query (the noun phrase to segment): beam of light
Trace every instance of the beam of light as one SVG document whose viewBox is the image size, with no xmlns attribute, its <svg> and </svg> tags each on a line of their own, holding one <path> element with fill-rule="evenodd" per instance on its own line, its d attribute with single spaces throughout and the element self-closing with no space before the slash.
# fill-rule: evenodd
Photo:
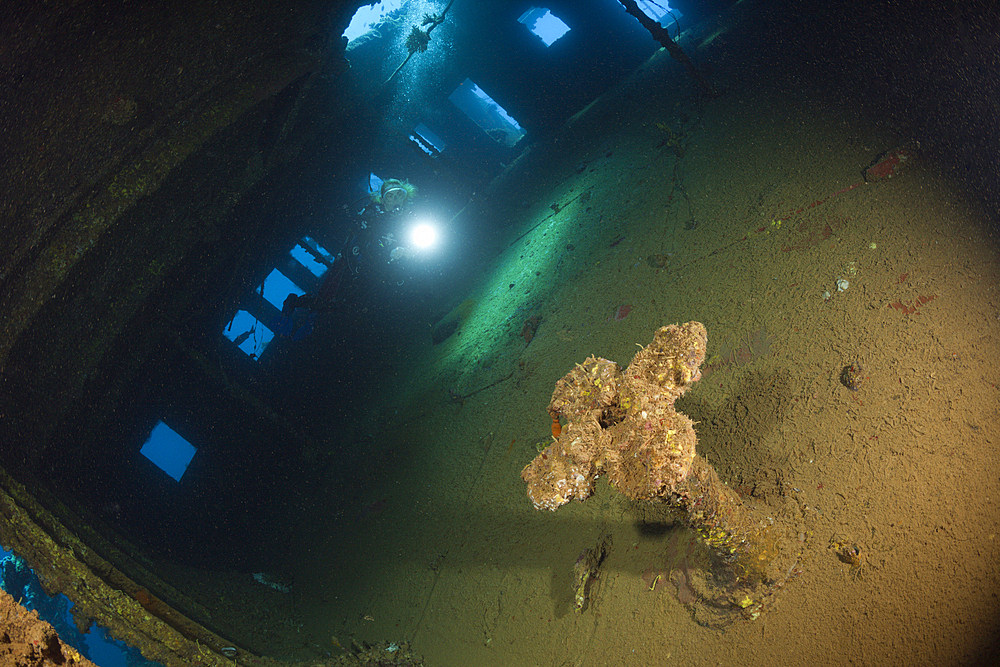
<svg viewBox="0 0 1000 667">
<path fill-rule="evenodd" d="M 436 244 L 438 236 L 438 231 L 431 225 L 426 223 L 422 223 L 415 226 L 411 232 L 411 240 L 414 245 L 421 249 L 427 249 L 432 247 Z"/>
</svg>

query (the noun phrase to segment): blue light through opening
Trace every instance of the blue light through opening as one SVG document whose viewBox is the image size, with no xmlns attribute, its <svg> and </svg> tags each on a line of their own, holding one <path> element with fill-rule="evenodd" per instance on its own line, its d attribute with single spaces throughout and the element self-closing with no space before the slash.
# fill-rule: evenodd
<svg viewBox="0 0 1000 667">
<path fill-rule="evenodd" d="M 73 602 L 62 593 L 51 597 L 45 592 L 37 575 L 20 557 L 0 547 L 0 587 L 17 600 L 28 610 L 37 610 L 40 618 L 52 625 L 59 635 L 61 641 L 79 651 L 82 655 L 101 667 L 163 667 L 160 663 L 144 659 L 138 650 L 110 637 L 104 627 L 93 625 L 85 635 L 80 632 L 72 615 Z"/>
<path fill-rule="evenodd" d="M 179 482 L 197 450 L 186 440 L 167 426 L 164 422 L 160 421 L 152 431 L 146 442 L 140 450 L 142 454 L 172 478 Z"/>
<path fill-rule="evenodd" d="M 637 0 L 638 7 L 650 18 L 656 21 L 663 27 L 669 29 L 673 24 L 676 28 L 677 19 L 682 16 L 681 12 L 669 6 L 668 2 L 649 0 Z"/>
<path fill-rule="evenodd" d="M 523 24 L 547 46 L 549 46 L 564 35 L 570 30 L 569 26 L 552 14 L 549 9 L 532 7 L 517 20 Z"/>
<path fill-rule="evenodd" d="M 314 256 L 318 257 L 320 261 L 324 262 L 328 265 L 332 265 L 335 261 L 336 257 L 322 246 L 316 240 L 309 236 L 304 236 L 301 240 L 302 244 L 315 254 Z"/>
<path fill-rule="evenodd" d="M 493 139 L 511 148 L 526 135 L 526 131 L 495 101 L 476 84 L 467 78 L 448 98 L 452 102 Z"/>
<path fill-rule="evenodd" d="M 316 277 L 322 277 L 327 270 L 327 266 L 319 261 L 304 247 L 300 244 L 296 244 L 290 251 L 290 255 L 300 264 Z"/>
<path fill-rule="evenodd" d="M 404 0 L 384 0 L 383 2 L 371 3 L 369 5 L 360 7 L 355 13 L 352 20 L 343 34 L 349 41 L 353 40 L 369 31 L 386 18 L 386 15 L 400 8 Z"/>
<path fill-rule="evenodd" d="M 418 123 L 409 138 L 419 148 L 429 156 L 435 158 L 443 151 L 447 144 L 422 123 Z"/>
<path fill-rule="evenodd" d="M 262 297 L 280 311 L 282 308 L 284 301 L 290 293 L 295 293 L 298 297 L 306 293 L 281 272 L 275 269 L 265 278 Z"/>
<path fill-rule="evenodd" d="M 235 344 L 244 353 L 254 359 L 258 359 L 274 336 L 273 331 L 245 310 L 239 310 L 231 320 L 223 329 L 223 335 Z"/>
</svg>

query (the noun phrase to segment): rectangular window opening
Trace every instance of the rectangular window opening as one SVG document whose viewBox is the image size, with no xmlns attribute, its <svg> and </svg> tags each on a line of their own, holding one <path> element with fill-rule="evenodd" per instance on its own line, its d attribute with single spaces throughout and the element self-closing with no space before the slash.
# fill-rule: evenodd
<svg viewBox="0 0 1000 667">
<path fill-rule="evenodd" d="M 447 144 L 428 128 L 424 124 L 420 123 L 415 128 L 409 138 L 422 151 L 434 159 L 443 151 Z"/>
<path fill-rule="evenodd" d="M 304 236 L 301 243 L 308 248 L 317 258 L 328 266 L 332 266 L 335 262 L 336 258 L 333 254 L 328 251 L 310 236 Z"/>
<path fill-rule="evenodd" d="M 526 131 L 497 103 L 477 85 L 467 78 L 449 97 L 452 102 L 493 139 L 509 147 L 513 147 L 526 135 Z"/>
<path fill-rule="evenodd" d="M 180 481 L 197 450 L 193 445 L 164 423 L 160 421 L 153 429 L 145 443 L 139 452 L 176 481 Z"/>
<path fill-rule="evenodd" d="M 667 1 L 645 0 L 637 0 L 638 7 L 650 18 L 656 21 L 663 27 L 672 32 L 675 27 L 679 30 L 679 26 L 675 26 L 676 22 L 682 15 L 679 11 L 670 7 Z M 678 35 L 674 35 L 675 40 Z"/>
<path fill-rule="evenodd" d="M 304 295 L 305 291 L 300 288 L 290 279 L 277 269 L 273 269 L 263 282 L 263 289 L 258 288 L 258 292 L 263 296 L 263 298 L 280 311 L 286 298 L 289 294 Z"/>
<path fill-rule="evenodd" d="M 524 25 L 548 47 L 571 30 L 569 26 L 560 19 L 552 14 L 549 9 L 536 7 L 532 7 L 517 20 Z"/>
<path fill-rule="evenodd" d="M 254 360 L 259 359 L 274 336 L 274 332 L 256 317 L 244 310 L 239 310 L 223 329 L 223 335 L 249 357 Z"/>
<path fill-rule="evenodd" d="M 322 277 L 326 272 L 328 268 L 328 263 L 324 261 L 328 253 L 322 254 L 303 241 L 303 243 L 297 244 L 290 250 L 290 254 L 293 258 L 313 275 L 318 278 Z"/>
</svg>

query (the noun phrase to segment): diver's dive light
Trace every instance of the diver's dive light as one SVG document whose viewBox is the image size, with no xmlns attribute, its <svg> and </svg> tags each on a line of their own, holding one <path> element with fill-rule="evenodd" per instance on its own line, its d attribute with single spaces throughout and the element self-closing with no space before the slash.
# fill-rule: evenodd
<svg viewBox="0 0 1000 667">
<path fill-rule="evenodd" d="M 437 231 L 432 225 L 425 223 L 420 223 L 413 228 L 410 234 L 411 241 L 417 247 L 421 249 L 427 249 L 432 247 L 437 241 Z"/>
</svg>

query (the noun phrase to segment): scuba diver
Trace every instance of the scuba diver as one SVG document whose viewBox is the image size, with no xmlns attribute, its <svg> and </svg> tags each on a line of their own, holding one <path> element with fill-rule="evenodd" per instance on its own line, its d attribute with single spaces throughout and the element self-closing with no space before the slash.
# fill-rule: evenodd
<svg viewBox="0 0 1000 667">
<path fill-rule="evenodd" d="M 282 304 L 281 313 L 272 324 L 271 328 L 275 335 L 289 337 L 294 341 L 302 340 L 311 333 L 318 314 L 349 308 L 348 295 L 343 292 L 353 291 L 356 295 L 362 257 L 373 244 L 387 251 L 389 264 L 405 255 L 406 249 L 399 246 L 392 231 L 387 231 L 373 242 L 370 237 L 375 234 L 379 219 L 387 215 L 396 216 L 402 212 L 406 203 L 416 196 L 417 188 L 407 181 L 398 179 L 386 179 L 362 198 L 344 207 L 348 210 L 360 201 L 368 200 L 365 206 L 355 214 L 361 219 L 347 236 L 339 251 L 331 260 L 317 257 L 328 268 L 316 293 L 302 294 L 289 293 Z"/>
<path fill-rule="evenodd" d="M 386 179 L 378 189 L 369 193 L 369 197 L 374 205 L 378 206 L 387 213 L 398 213 L 408 201 L 413 199 L 417 193 L 417 188 L 408 182 L 397 179 Z"/>
<path fill-rule="evenodd" d="M 370 196 L 374 206 L 387 213 L 398 213 L 402 211 L 403 205 L 415 197 L 418 189 L 407 181 L 401 181 L 397 179 L 388 179 L 382 183 L 378 190 L 372 192 Z M 411 256 L 412 251 L 402 246 L 398 245 L 399 241 L 394 235 L 392 231 L 388 231 L 379 238 L 378 246 L 389 250 L 388 263 L 392 263 L 400 259 Z"/>
<path fill-rule="evenodd" d="M 416 196 L 417 188 L 405 180 L 393 179 L 386 179 L 364 197 L 353 203 L 368 199 L 368 203 L 357 214 L 361 219 L 359 225 L 361 232 L 375 233 L 376 224 L 380 218 L 388 214 L 394 217 L 403 212 L 404 206 Z M 385 249 L 388 254 L 388 264 L 408 256 L 412 253 L 406 248 L 399 245 L 400 242 L 392 230 L 387 230 L 374 242 L 381 248 Z"/>
</svg>

